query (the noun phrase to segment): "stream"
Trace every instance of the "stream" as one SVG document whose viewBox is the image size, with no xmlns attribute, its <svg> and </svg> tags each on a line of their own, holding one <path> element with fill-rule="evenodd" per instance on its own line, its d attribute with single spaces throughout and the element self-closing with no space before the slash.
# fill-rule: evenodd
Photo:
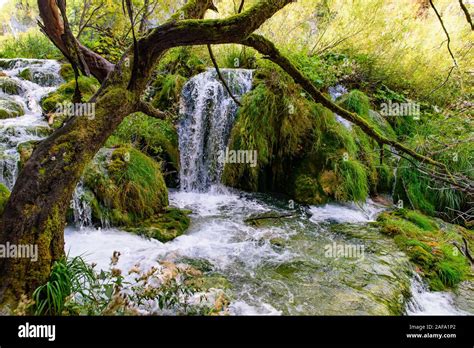
<svg viewBox="0 0 474 348">
<path fill-rule="evenodd" d="M 449 292 L 430 292 L 414 270 L 405 254 L 398 249 L 392 239 L 381 234 L 372 223 L 385 208 L 370 200 L 363 205 L 349 204 L 329 204 L 322 206 L 301 207 L 285 200 L 265 194 L 243 192 L 222 186 L 219 181 L 223 166 L 216 158 L 225 147 L 238 109 L 217 79 L 215 72 L 210 70 L 191 79 L 183 90 L 179 132 L 181 159 L 180 180 L 183 186 L 178 190 L 170 190 L 170 205 L 191 210 L 191 225 L 187 233 L 166 244 L 109 227 L 96 229 L 82 217 L 85 207 L 75 214 L 80 221 L 79 226 L 70 226 L 65 230 L 66 251 L 71 256 L 82 255 L 89 262 L 97 263 L 97 268 L 108 269 L 112 252 L 121 251 L 121 257 L 117 267 L 127 271 L 139 262 L 142 267 L 150 267 L 164 260 L 180 263 L 197 264 L 216 280 L 216 287 L 225 288 L 231 301 L 229 309 L 231 315 L 388 315 L 396 313 L 410 315 L 457 315 L 470 314 L 457 307 L 454 294 Z M 22 117 L 0 120 L 0 181 L 11 189 L 18 174 L 18 144 L 43 138 L 41 130 L 48 125 L 43 119 L 38 103 L 41 98 L 59 85 L 59 64 L 52 61 L 15 60 L 6 64 L 0 60 L 3 72 L 20 83 L 23 89 L 19 96 L 2 96 L 15 99 L 22 103 L 26 112 Z M 233 92 L 238 97 L 251 90 L 252 72 L 247 70 L 222 70 Z M 36 83 L 19 79 L 18 74 L 27 66 L 56 77 L 51 81 Z M 292 216 L 269 221 L 256 226 L 244 222 L 249 216 L 270 211 Z M 334 251 L 345 247 L 353 254 L 341 256 Z M 79 184 L 76 195 L 81 192 Z"/>
</svg>

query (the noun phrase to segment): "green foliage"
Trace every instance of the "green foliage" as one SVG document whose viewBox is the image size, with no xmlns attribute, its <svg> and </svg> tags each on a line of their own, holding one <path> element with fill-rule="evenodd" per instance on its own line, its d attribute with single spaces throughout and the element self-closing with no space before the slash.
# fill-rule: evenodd
<svg viewBox="0 0 474 348">
<path fill-rule="evenodd" d="M 17 38 L 13 37 L 9 37 L 1 41 L 0 42 L 0 58 L 16 58 L 49 59 L 58 59 L 62 58 L 60 51 L 56 48 L 46 36 L 35 29 L 19 35 Z"/>
<path fill-rule="evenodd" d="M 0 183 L 0 216 L 2 215 L 5 207 L 8 201 L 10 195 L 10 191 L 8 190 L 6 186 Z"/>
<path fill-rule="evenodd" d="M 33 293 L 34 305 L 33 311 L 35 315 L 62 315 L 65 309 L 68 298 L 73 294 L 78 294 L 83 295 L 83 287 L 87 285 L 93 278 L 93 270 L 79 257 L 73 258 L 64 258 L 54 263 L 51 269 L 51 273 L 47 283 L 37 288 Z"/>
<path fill-rule="evenodd" d="M 367 199 L 369 191 L 366 168 L 362 164 L 357 161 L 351 160 L 341 161 L 336 167 L 336 172 L 341 178 L 341 185 L 337 190 L 335 196 L 337 200 L 344 201 L 349 201 L 362 202 Z"/>
<path fill-rule="evenodd" d="M 178 112 L 180 98 L 182 89 L 187 80 L 186 78 L 178 74 L 170 74 L 168 75 L 158 75 L 152 85 L 153 91 L 149 96 L 152 100 L 152 105 L 156 108 L 163 111 L 167 110 L 172 111 L 175 116 Z"/>
<path fill-rule="evenodd" d="M 241 47 L 234 45 L 228 45 L 222 51 L 217 51 L 220 57 L 220 62 L 218 62 L 219 66 L 223 68 L 232 68 L 251 69 L 255 69 L 257 60 L 255 50 L 251 49 L 247 47 Z"/>
<path fill-rule="evenodd" d="M 466 238 L 470 243 L 474 242 L 472 233 L 459 227 L 445 223 L 441 225 L 435 220 L 416 211 L 408 210 L 400 210 L 395 212 L 381 214 L 378 219 L 382 233 L 392 236 L 399 247 L 406 252 L 412 262 L 418 266 L 423 276 L 427 279 L 432 290 L 442 290 L 455 286 L 472 275 L 468 261 L 453 244 L 454 241 L 460 245 L 464 244 L 462 238 Z"/>
<path fill-rule="evenodd" d="M 142 270 L 136 266 L 130 270 L 128 279 L 122 275 L 121 271 L 116 268 L 120 256 L 120 252 L 114 252 L 109 269 L 97 271 L 94 265 L 89 265 L 80 257 L 60 259 L 53 265 L 48 282 L 35 290 L 33 296 L 34 303 L 29 305 L 27 310 L 36 315 L 87 315 L 91 316 L 104 315 L 139 315 L 141 310 L 152 310 L 155 303 L 163 313 L 170 311 L 183 315 L 206 315 L 218 313 L 225 310 L 224 304 L 227 300 L 221 299 L 224 303 L 219 306 L 210 304 L 203 301 L 191 302 L 191 298 L 201 291 L 204 279 L 199 271 L 191 267 L 179 267 L 170 263 L 164 263 L 159 267 L 154 267 L 149 270 Z"/>
<path fill-rule="evenodd" d="M 111 147 L 128 144 L 132 144 L 137 149 L 158 161 L 164 163 L 165 170 L 170 173 L 175 172 L 179 172 L 179 161 L 178 138 L 175 126 L 168 120 L 162 120 L 150 117 L 140 113 L 126 117 L 124 120 L 108 141 L 106 146 Z M 175 178 L 166 176 L 167 182 L 171 186 Z"/>
</svg>

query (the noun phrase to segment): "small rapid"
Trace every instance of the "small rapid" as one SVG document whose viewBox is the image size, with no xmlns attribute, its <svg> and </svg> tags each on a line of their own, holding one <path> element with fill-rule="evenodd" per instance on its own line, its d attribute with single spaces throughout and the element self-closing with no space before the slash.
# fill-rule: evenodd
<svg viewBox="0 0 474 348">
<path fill-rule="evenodd" d="M 24 111 L 24 116 L 0 119 L 0 183 L 4 184 L 7 188 L 11 190 L 17 177 L 19 169 L 18 164 L 20 160 L 20 155 L 18 149 L 19 145 L 25 143 L 44 139 L 48 133 L 49 127 L 47 123 L 42 116 L 42 110 L 40 104 L 41 99 L 46 95 L 56 89 L 62 81 L 62 79 L 59 74 L 60 64 L 53 60 L 15 59 L 10 60 L 0 59 L 0 66 L 3 74 L 12 83 L 18 86 L 18 94 L 9 94 L 0 88 L 0 101 L 17 103 Z M 28 68 L 31 81 L 21 78 L 20 74 Z"/>
</svg>

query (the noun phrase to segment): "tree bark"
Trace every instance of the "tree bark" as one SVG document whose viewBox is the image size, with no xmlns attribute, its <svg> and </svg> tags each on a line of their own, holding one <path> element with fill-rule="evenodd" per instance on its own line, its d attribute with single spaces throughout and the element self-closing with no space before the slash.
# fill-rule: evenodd
<svg viewBox="0 0 474 348">
<path fill-rule="evenodd" d="M 0 222 L 0 244 L 33 245 L 38 247 L 38 261 L 33 263 L 30 259 L 12 258 L 0 259 L 0 272 L 2 279 L 0 286 L 0 297 L 3 303 L 13 305 L 22 294 L 30 294 L 40 285 L 46 283 L 53 262 L 64 256 L 64 230 L 66 221 L 65 217 L 74 189 L 82 174 L 85 166 L 93 157 L 124 118 L 136 109 L 137 99 L 132 93 L 124 91 L 126 84 L 120 88 L 116 85 L 105 89 L 97 100 L 95 117 L 92 121 L 85 117 L 75 117 L 65 126 L 57 131 L 49 138 L 39 144 L 20 174 Z"/>
</svg>

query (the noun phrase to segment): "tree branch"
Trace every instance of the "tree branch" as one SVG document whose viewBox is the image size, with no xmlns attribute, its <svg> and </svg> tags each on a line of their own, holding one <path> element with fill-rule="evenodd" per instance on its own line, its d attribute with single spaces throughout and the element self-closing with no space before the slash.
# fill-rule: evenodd
<svg viewBox="0 0 474 348">
<path fill-rule="evenodd" d="M 436 15 L 444 31 L 447 38 L 447 48 L 450 54 L 455 66 L 457 67 L 458 65 L 450 46 L 451 42 L 451 39 L 449 34 L 442 19 L 442 18 L 434 4 L 432 0 L 429 0 L 430 4 Z"/>
<path fill-rule="evenodd" d="M 151 104 L 143 101 L 140 101 L 137 106 L 137 111 L 145 114 L 151 117 L 159 119 L 165 119 L 167 115 L 166 113 L 153 107 Z"/>
<path fill-rule="evenodd" d="M 459 0 L 460 5 L 465 15 L 466 19 L 470 25 L 472 30 L 474 31 L 474 24 L 471 17 L 470 13 L 468 9 L 465 5 L 462 0 Z"/>
<path fill-rule="evenodd" d="M 178 13 L 174 15 L 172 20 L 152 30 L 149 35 L 139 40 L 139 47 L 140 59 L 137 78 L 131 85 L 131 89 L 139 89 L 144 87 L 151 73 L 152 69 L 161 55 L 168 49 L 179 46 L 185 46 L 205 44 L 214 44 L 237 43 L 249 36 L 278 11 L 296 0 L 263 0 L 245 12 L 223 19 L 197 20 L 177 20 L 180 18 Z M 207 3 L 207 9 L 211 8 L 212 1 L 206 0 L 194 0 L 189 4 Z M 182 11 L 186 11 L 186 5 Z"/>
<path fill-rule="evenodd" d="M 420 154 L 400 143 L 395 140 L 387 138 L 371 127 L 367 121 L 358 115 L 350 112 L 334 103 L 321 93 L 293 64 L 290 60 L 282 55 L 272 42 L 259 35 L 254 34 L 242 41 L 242 44 L 252 47 L 264 55 L 270 60 L 278 65 L 285 71 L 299 84 L 303 87 L 303 88 L 315 101 L 320 103 L 327 108 L 347 120 L 357 125 L 368 135 L 380 143 L 388 145 L 400 151 L 405 153 L 418 160 L 438 167 L 448 172 L 445 165 L 430 158 Z"/>
<path fill-rule="evenodd" d="M 242 106 L 242 105 L 238 99 L 234 96 L 228 85 L 222 75 L 212 50 L 211 45 L 207 45 L 207 46 L 211 60 L 214 66 L 218 76 L 222 83 L 225 88 L 230 96 L 238 106 Z"/>
</svg>

